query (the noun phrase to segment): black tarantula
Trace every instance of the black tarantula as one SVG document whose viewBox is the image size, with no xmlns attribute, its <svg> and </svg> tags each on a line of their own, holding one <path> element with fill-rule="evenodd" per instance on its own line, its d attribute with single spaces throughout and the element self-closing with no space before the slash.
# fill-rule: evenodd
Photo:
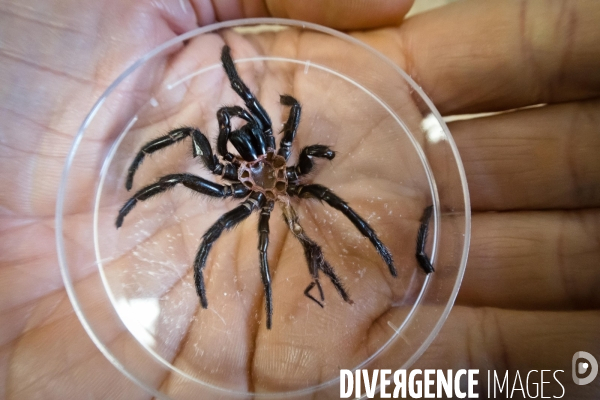
<svg viewBox="0 0 600 400">
<path fill-rule="evenodd" d="M 121 226 L 125 217 L 139 201 L 144 201 L 179 184 L 204 195 L 221 198 L 246 198 L 241 204 L 223 215 L 206 231 L 194 261 L 194 277 L 196 290 L 203 308 L 207 308 L 208 304 L 203 276 L 203 271 L 211 247 L 224 230 L 233 228 L 247 218 L 254 211 L 260 211 L 258 227 L 261 276 L 266 298 L 266 325 L 270 330 L 273 311 L 271 281 L 267 257 L 267 250 L 269 242 L 269 220 L 275 201 L 281 203 L 284 218 L 291 232 L 302 246 L 312 280 L 304 291 L 305 295 L 323 308 L 324 294 L 319 279 L 319 271 L 323 272 L 331 281 L 345 302 L 352 303 L 341 281 L 331 266 L 325 259 L 321 247 L 306 235 L 290 202 L 290 197 L 313 198 L 325 202 L 345 215 L 364 236 L 368 238 L 387 265 L 392 276 L 396 277 L 397 273 L 390 251 L 380 240 L 373 229 L 348 204 L 329 189 L 319 184 L 300 184 L 300 177 L 309 173 L 313 167 L 315 158 L 333 159 L 336 153 L 325 145 L 310 145 L 301 150 L 297 165 L 291 166 L 286 165 L 300 120 L 301 104 L 290 95 L 280 95 L 280 103 L 291 108 L 289 116 L 283 127 L 281 140 L 277 151 L 269 115 L 238 75 L 228 46 L 223 46 L 221 57 L 222 65 L 233 89 L 245 103 L 246 109 L 239 106 L 222 107 L 218 111 L 219 133 L 216 147 L 222 161 L 214 154 L 206 136 L 193 127 L 178 128 L 144 145 L 137 154 L 128 171 L 126 189 L 131 190 L 135 173 L 146 156 L 191 136 L 194 157 L 199 157 L 204 166 L 213 173 L 232 183 L 228 185 L 218 184 L 188 173 L 165 175 L 155 183 L 141 189 L 125 203 L 119 212 L 116 222 L 117 229 Z M 433 266 L 424 251 L 431 211 L 429 206 L 425 211 L 417 237 L 417 260 L 422 269 L 427 273 L 433 272 Z M 237 130 L 232 130 L 231 121 L 235 116 L 247 122 Z M 230 141 L 240 156 L 230 153 L 226 147 Z M 314 297 L 310 292 L 316 285 L 320 300 Z"/>
</svg>

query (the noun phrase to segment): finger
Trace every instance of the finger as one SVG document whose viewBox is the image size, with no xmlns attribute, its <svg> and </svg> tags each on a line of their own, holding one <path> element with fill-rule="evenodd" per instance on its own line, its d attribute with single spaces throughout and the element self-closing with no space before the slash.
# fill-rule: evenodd
<svg viewBox="0 0 600 400">
<path fill-rule="evenodd" d="M 467 305 L 522 309 L 600 309 L 600 296 L 597 288 L 600 284 L 600 269 L 597 264 L 600 259 L 600 209 L 583 211 L 563 212 L 519 212 L 474 214 L 472 221 L 472 238 L 468 264 L 457 303 Z"/>
<path fill-rule="evenodd" d="M 544 382 L 552 381 L 548 384 L 544 384 L 544 396 L 561 397 L 563 390 L 554 379 L 553 372 L 561 369 L 556 375 L 563 387 L 567 398 L 594 398 L 600 388 L 600 380 L 596 379 L 594 383 L 584 386 L 575 385 L 571 377 L 572 356 L 578 351 L 584 350 L 596 356 L 600 353 L 600 344 L 597 339 L 597 333 L 600 328 L 600 313 L 596 311 L 580 312 L 531 312 L 502 310 L 491 308 L 475 309 L 455 306 L 438 336 L 428 349 L 413 367 L 424 369 L 474 369 L 479 369 L 478 384 L 480 397 L 488 398 L 482 394 L 487 394 L 487 370 L 496 371 L 502 381 L 505 371 L 509 371 L 509 387 L 511 389 L 517 370 L 521 372 L 524 384 L 528 371 L 537 370 L 530 375 L 530 382 L 540 383 L 540 370 L 552 370 L 544 374 Z M 535 386 L 529 385 L 530 394 L 534 395 Z M 395 354 L 392 350 L 386 354 Z"/>
<path fill-rule="evenodd" d="M 196 15 L 198 26 L 208 25 L 220 21 L 247 18 L 265 17 L 268 16 L 268 11 L 263 0 L 224 0 L 216 2 L 208 0 L 192 0 L 190 4 Z M 186 8 L 185 4 L 181 2 L 181 7 Z"/>
<path fill-rule="evenodd" d="M 460 152 L 467 177 L 473 208 L 477 210 L 498 210 L 600 207 L 600 158 L 597 153 L 600 148 L 600 136 L 597 131 L 600 124 L 600 101 L 592 101 L 555 105 L 530 109 L 488 117 L 450 123 L 449 127 L 453 134 Z"/>
<path fill-rule="evenodd" d="M 363 29 L 398 24 L 410 10 L 414 0 L 406 0 L 394 1 L 380 0 L 367 2 L 362 0 L 352 0 L 341 3 L 334 0 L 314 0 L 299 2 L 291 0 L 280 1 L 276 0 L 263 1 L 259 0 L 229 0 L 216 2 L 203 0 L 193 0 L 191 4 L 195 12 L 199 26 L 205 25 L 219 21 L 246 18 L 270 16 L 280 18 L 295 19 L 319 24 L 338 29 Z"/>
<path fill-rule="evenodd" d="M 581 349 L 595 355 L 600 353 L 600 345 L 597 339 L 597 333 L 600 326 L 600 311 L 554 312 L 505 310 L 494 308 L 473 308 L 455 305 L 438 335 L 420 358 L 409 368 L 416 369 L 453 370 L 454 374 L 460 369 L 479 369 L 477 390 L 481 398 L 497 398 L 510 396 L 487 396 L 487 371 L 495 372 L 502 382 L 506 370 L 510 375 L 508 388 L 510 392 L 517 371 L 521 372 L 524 384 L 529 371 L 536 370 L 530 377 L 531 382 L 537 381 L 540 385 L 541 370 L 552 370 L 544 375 L 544 381 L 552 383 L 544 385 L 544 396 L 561 397 L 562 389 L 553 376 L 553 371 L 562 370 L 556 376 L 565 389 L 568 398 L 593 398 L 592 393 L 596 393 L 600 387 L 600 381 L 596 380 L 592 385 L 576 387 L 571 378 L 572 356 Z M 399 365 L 398 354 L 406 354 L 406 347 L 412 345 L 405 340 L 401 330 L 397 339 L 389 345 L 383 353 L 370 364 L 369 368 L 406 368 Z M 378 337 L 390 329 L 386 321 L 397 318 L 402 311 L 402 307 L 393 308 L 378 319 L 371 330 L 370 342 L 377 341 Z M 419 323 L 432 324 L 439 313 L 434 312 L 421 315 Z M 536 389 L 532 384 L 530 390 Z"/>
<path fill-rule="evenodd" d="M 315 23 L 338 29 L 363 29 L 398 24 L 404 18 L 415 0 L 388 1 L 384 0 L 369 1 L 355 0 L 340 2 L 335 0 L 312 0 L 299 2 L 292 0 L 281 1 L 277 0 L 267 0 L 266 3 L 271 15 L 275 17 L 296 19 Z"/>
<path fill-rule="evenodd" d="M 600 76 L 597 72 L 600 66 L 600 30 L 596 28 L 600 15 L 600 3 L 594 0 L 568 1 L 524 1 L 510 0 L 497 2 L 462 1 L 407 19 L 398 30 L 360 35 L 361 39 L 368 41 L 390 56 L 410 74 L 426 91 L 443 114 L 509 109 L 533 104 L 559 102 L 594 97 L 600 93 Z"/>
</svg>

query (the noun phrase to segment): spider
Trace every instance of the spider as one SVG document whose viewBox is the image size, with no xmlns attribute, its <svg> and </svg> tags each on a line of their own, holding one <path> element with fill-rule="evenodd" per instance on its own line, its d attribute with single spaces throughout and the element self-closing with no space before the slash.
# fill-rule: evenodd
<svg viewBox="0 0 600 400">
<path fill-rule="evenodd" d="M 269 241 L 269 221 L 275 202 L 280 203 L 285 221 L 293 235 L 302 245 L 312 280 L 304 291 L 304 295 L 322 307 L 325 297 L 319 278 L 319 271 L 326 275 L 344 301 L 353 304 L 342 282 L 332 267 L 325 259 L 322 248 L 306 234 L 290 201 L 290 197 L 323 201 L 346 216 L 363 235 L 368 238 L 387 266 L 392 276 L 396 278 L 397 272 L 391 253 L 378 237 L 373 228 L 342 199 L 326 187 L 319 184 L 303 184 L 300 179 L 313 170 L 315 159 L 333 160 L 336 154 L 330 147 L 318 144 L 305 147 L 300 151 L 298 163 L 292 166 L 287 165 L 300 120 L 301 105 L 293 96 L 280 95 L 280 104 L 290 107 L 289 117 L 283 126 L 281 139 L 277 150 L 269 115 L 239 76 L 231 56 L 229 47 L 225 44 L 221 53 L 221 62 L 232 88 L 245 103 L 246 109 L 239 106 L 226 106 L 219 109 L 216 114 L 219 125 L 219 133 L 215 148 L 221 159 L 215 155 L 206 136 L 196 128 L 184 127 L 172 130 L 165 135 L 145 144 L 137 154 L 129 168 L 125 186 L 128 191 L 132 188 L 134 176 L 147 154 L 151 154 L 191 136 L 193 157 L 198 158 L 207 169 L 232 184 L 219 184 L 188 173 L 172 174 L 161 177 L 157 182 L 142 188 L 122 206 L 116 220 L 116 227 L 121 228 L 124 219 L 139 201 L 144 201 L 179 184 L 204 195 L 219 198 L 231 197 L 245 200 L 238 206 L 222 215 L 204 234 L 193 265 L 195 286 L 202 307 L 206 309 L 208 304 L 203 273 L 210 250 L 223 231 L 232 229 L 256 211 L 260 213 L 258 225 L 259 242 L 258 246 L 262 280 L 266 302 L 266 327 L 271 330 L 273 309 L 271 279 L 267 256 Z M 431 211 L 429 206 L 423 216 L 417 237 L 417 262 L 426 273 L 433 272 L 433 266 L 424 251 Z M 231 121 L 236 117 L 244 120 L 245 124 L 236 130 L 232 130 Z M 227 147 L 229 141 L 240 155 L 231 154 Z M 310 293 L 317 286 L 319 300 Z"/>
</svg>

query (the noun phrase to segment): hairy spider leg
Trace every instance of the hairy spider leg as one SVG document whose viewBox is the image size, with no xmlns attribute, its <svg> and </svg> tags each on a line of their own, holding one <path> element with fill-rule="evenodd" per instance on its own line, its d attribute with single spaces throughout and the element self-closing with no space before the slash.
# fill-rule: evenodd
<svg viewBox="0 0 600 400">
<path fill-rule="evenodd" d="M 266 302 L 265 306 L 266 310 L 266 323 L 267 329 L 271 329 L 271 324 L 273 311 L 272 298 L 271 278 L 269 269 L 267 253 L 269 241 L 269 222 L 270 216 L 275 202 L 271 201 L 262 208 L 259 220 L 258 228 L 259 238 L 259 243 L 258 248 L 260 256 L 261 273 L 261 277 L 264 288 Z"/>
<path fill-rule="evenodd" d="M 148 142 L 140 149 L 129 168 L 126 181 L 126 189 L 129 191 L 132 187 L 134 175 L 137 170 L 144 159 L 146 154 L 150 154 L 180 141 L 189 136 L 192 132 L 193 128 L 178 128 L 169 132 L 165 135 Z"/>
<path fill-rule="evenodd" d="M 190 127 L 183 127 L 172 130 L 165 135 L 150 141 L 143 146 L 137 154 L 129 168 L 125 186 L 128 191 L 132 189 L 134 176 L 139 167 L 147 154 L 151 154 L 166 147 L 181 141 L 191 135 L 193 143 L 193 157 L 200 156 L 202 161 L 207 168 L 212 172 L 219 175 L 223 174 L 223 177 L 227 179 L 237 181 L 237 168 L 233 165 L 224 165 L 218 162 L 218 160 L 213 154 L 210 144 L 205 136 L 197 129 Z"/>
<path fill-rule="evenodd" d="M 166 191 L 172 188 L 178 184 L 182 184 L 186 187 L 200 193 L 213 197 L 224 198 L 232 196 L 235 198 L 241 198 L 247 196 L 251 191 L 241 183 L 235 183 L 231 185 L 221 185 L 191 174 L 171 174 L 160 178 L 156 183 L 147 186 L 141 189 L 123 205 L 119 212 L 116 222 L 116 227 L 120 228 L 126 215 L 134 208 L 138 201 L 144 201 L 158 194 Z"/>
<path fill-rule="evenodd" d="M 193 154 L 194 158 L 199 157 L 206 168 L 214 174 L 221 175 L 224 179 L 236 182 L 239 182 L 238 175 L 238 168 L 236 165 L 229 163 L 224 164 L 220 163 L 216 155 L 214 155 L 210 144 L 206 136 L 196 129 L 192 134 Z"/>
<path fill-rule="evenodd" d="M 241 79 L 238 74 L 231 56 L 231 49 L 226 44 L 222 49 L 221 58 L 222 64 L 232 88 L 244 102 L 249 111 L 253 114 L 260 123 L 263 134 L 269 148 L 275 148 L 275 141 L 272 133 L 271 120 L 266 111 L 250 90 Z"/>
<path fill-rule="evenodd" d="M 348 204 L 329 189 L 319 184 L 312 184 L 308 185 L 300 185 L 296 186 L 290 185 L 288 188 L 288 194 L 295 195 L 301 198 L 313 198 L 324 201 L 332 207 L 340 211 L 352 222 L 362 235 L 368 238 L 387 265 L 392 276 L 397 277 L 397 271 L 394 265 L 392 256 L 388 249 L 380 240 L 371 226 L 356 213 Z"/>
<path fill-rule="evenodd" d="M 433 205 L 426 207 L 420 221 L 421 223 L 417 236 L 417 245 L 416 256 L 419 266 L 428 274 L 434 272 L 434 268 L 430 260 L 425 251 L 425 247 L 427 239 L 429 224 L 433 209 Z"/>
<path fill-rule="evenodd" d="M 283 135 L 280 141 L 278 155 L 283 156 L 287 162 L 291 153 L 291 147 L 295 138 L 300 120 L 301 112 L 301 105 L 295 98 L 289 95 L 280 95 L 280 103 L 286 106 L 290 106 L 291 108 L 288 118 L 283 127 L 282 131 Z"/>
<path fill-rule="evenodd" d="M 334 159 L 335 153 L 332 149 L 324 145 L 313 145 L 302 148 L 297 165 L 288 167 L 286 169 L 286 174 L 289 181 L 293 182 L 298 180 L 300 176 L 307 174 L 311 171 L 314 166 L 314 162 L 313 157 L 318 158 L 324 158 L 330 160 Z"/>
<path fill-rule="evenodd" d="M 344 301 L 353 304 L 353 302 L 349 297 L 340 279 L 330 265 L 325 259 L 321 247 L 317 244 L 305 234 L 303 229 L 299 222 L 297 215 L 290 203 L 283 206 L 283 216 L 290 230 L 303 247 L 305 257 L 313 280 L 304 291 L 304 295 L 312 300 L 323 308 L 324 294 L 319 279 L 319 270 L 323 271 L 330 279 L 332 283 Z M 317 285 L 321 301 L 312 296 L 309 292 Z"/>
<path fill-rule="evenodd" d="M 203 236 L 203 240 L 200 246 L 194 261 L 194 279 L 197 293 L 200 298 L 201 306 L 206 309 L 208 306 L 205 289 L 205 285 L 202 271 L 205 267 L 208 255 L 214 243 L 220 236 L 224 230 L 232 229 L 248 217 L 253 211 L 264 207 L 266 200 L 265 196 L 261 193 L 257 192 L 253 192 L 245 201 L 235 208 L 224 214 L 207 230 Z"/>
</svg>

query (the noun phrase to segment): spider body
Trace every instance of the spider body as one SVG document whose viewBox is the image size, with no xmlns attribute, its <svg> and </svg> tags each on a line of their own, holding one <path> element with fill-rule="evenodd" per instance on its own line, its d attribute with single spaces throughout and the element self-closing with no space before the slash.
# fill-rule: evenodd
<svg viewBox="0 0 600 400">
<path fill-rule="evenodd" d="M 238 180 L 252 191 L 263 193 L 268 200 L 277 200 L 285 203 L 289 202 L 289 196 L 287 193 L 288 184 L 286 171 L 287 167 L 285 158 L 277 154 L 270 148 L 266 154 L 259 156 L 256 160 L 248 162 L 246 161 L 241 161 L 238 170 Z"/>
<path fill-rule="evenodd" d="M 137 191 L 121 208 L 116 220 L 117 229 L 122 226 L 125 217 L 139 201 L 144 201 L 179 184 L 207 196 L 222 198 L 230 197 L 244 199 L 240 205 L 222 215 L 205 233 L 194 261 L 194 279 L 196 290 L 203 308 L 208 308 L 203 272 L 210 250 L 223 231 L 232 229 L 255 211 L 259 212 L 258 232 L 259 238 L 258 246 L 261 277 L 265 292 L 266 326 L 270 330 L 273 311 L 271 281 L 267 255 L 269 240 L 269 220 L 276 201 L 281 204 L 284 218 L 292 234 L 302 245 L 312 280 L 303 293 L 323 308 L 324 295 L 319 278 L 320 271 L 328 277 L 344 301 L 352 303 L 341 281 L 330 264 L 326 261 L 320 246 L 306 235 L 295 210 L 290 201 L 291 197 L 319 200 L 338 210 L 350 220 L 362 235 L 368 238 L 387 266 L 392 276 L 398 276 L 391 254 L 368 223 L 359 216 L 348 204 L 329 189 L 319 184 L 302 184 L 301 179 L 313 169 L 315 159 L 321 158 L 332 160 L 336 153 L 326 145 L 313 145 L 303 148 L 300 153 L 298 163 L 290 167 L 287 163 L 300 120 L 301 104 L 289 94 L 280 96 L 281 105 L 290 107 L 290 113 L 283 127 L 281 139 L 277 150 L 269 115 L 238 75 L 228 46 L 224 46 L 221 55 L 222 64 L 232 88 L 244 102 L 246 107 L 228 106 L 220 108 L 217 112 L 219 131 L 216 147 L 220 159 L 215 155 L 206 136 L 193 127 L 184 127 L 172 130 L 166 135 L 146 143 L 137 154 L 129 168 L 125 185 L 128 191 L 132 188 L 135 173 L 147 155 L 190 137 L 192 141 L 193 158 L 198 158 L 207 169 L 231 184 L 219 184 L 188 173 L 165 175 L 156 182 Z M 431 208 L 427 207 L 417 237 L 417 262 L 426 273 L 433 272 L 433 268 L 425 253 L 425 245 Z M 232 130 L 231 122 L 234 117 L 246 121 L 240 128 Z M 232 144 L 239 155 L 232 154 L 226 146 Z M 319 300 L 310 293 L 316 285 L 319 295 Z"/>
</svg>

